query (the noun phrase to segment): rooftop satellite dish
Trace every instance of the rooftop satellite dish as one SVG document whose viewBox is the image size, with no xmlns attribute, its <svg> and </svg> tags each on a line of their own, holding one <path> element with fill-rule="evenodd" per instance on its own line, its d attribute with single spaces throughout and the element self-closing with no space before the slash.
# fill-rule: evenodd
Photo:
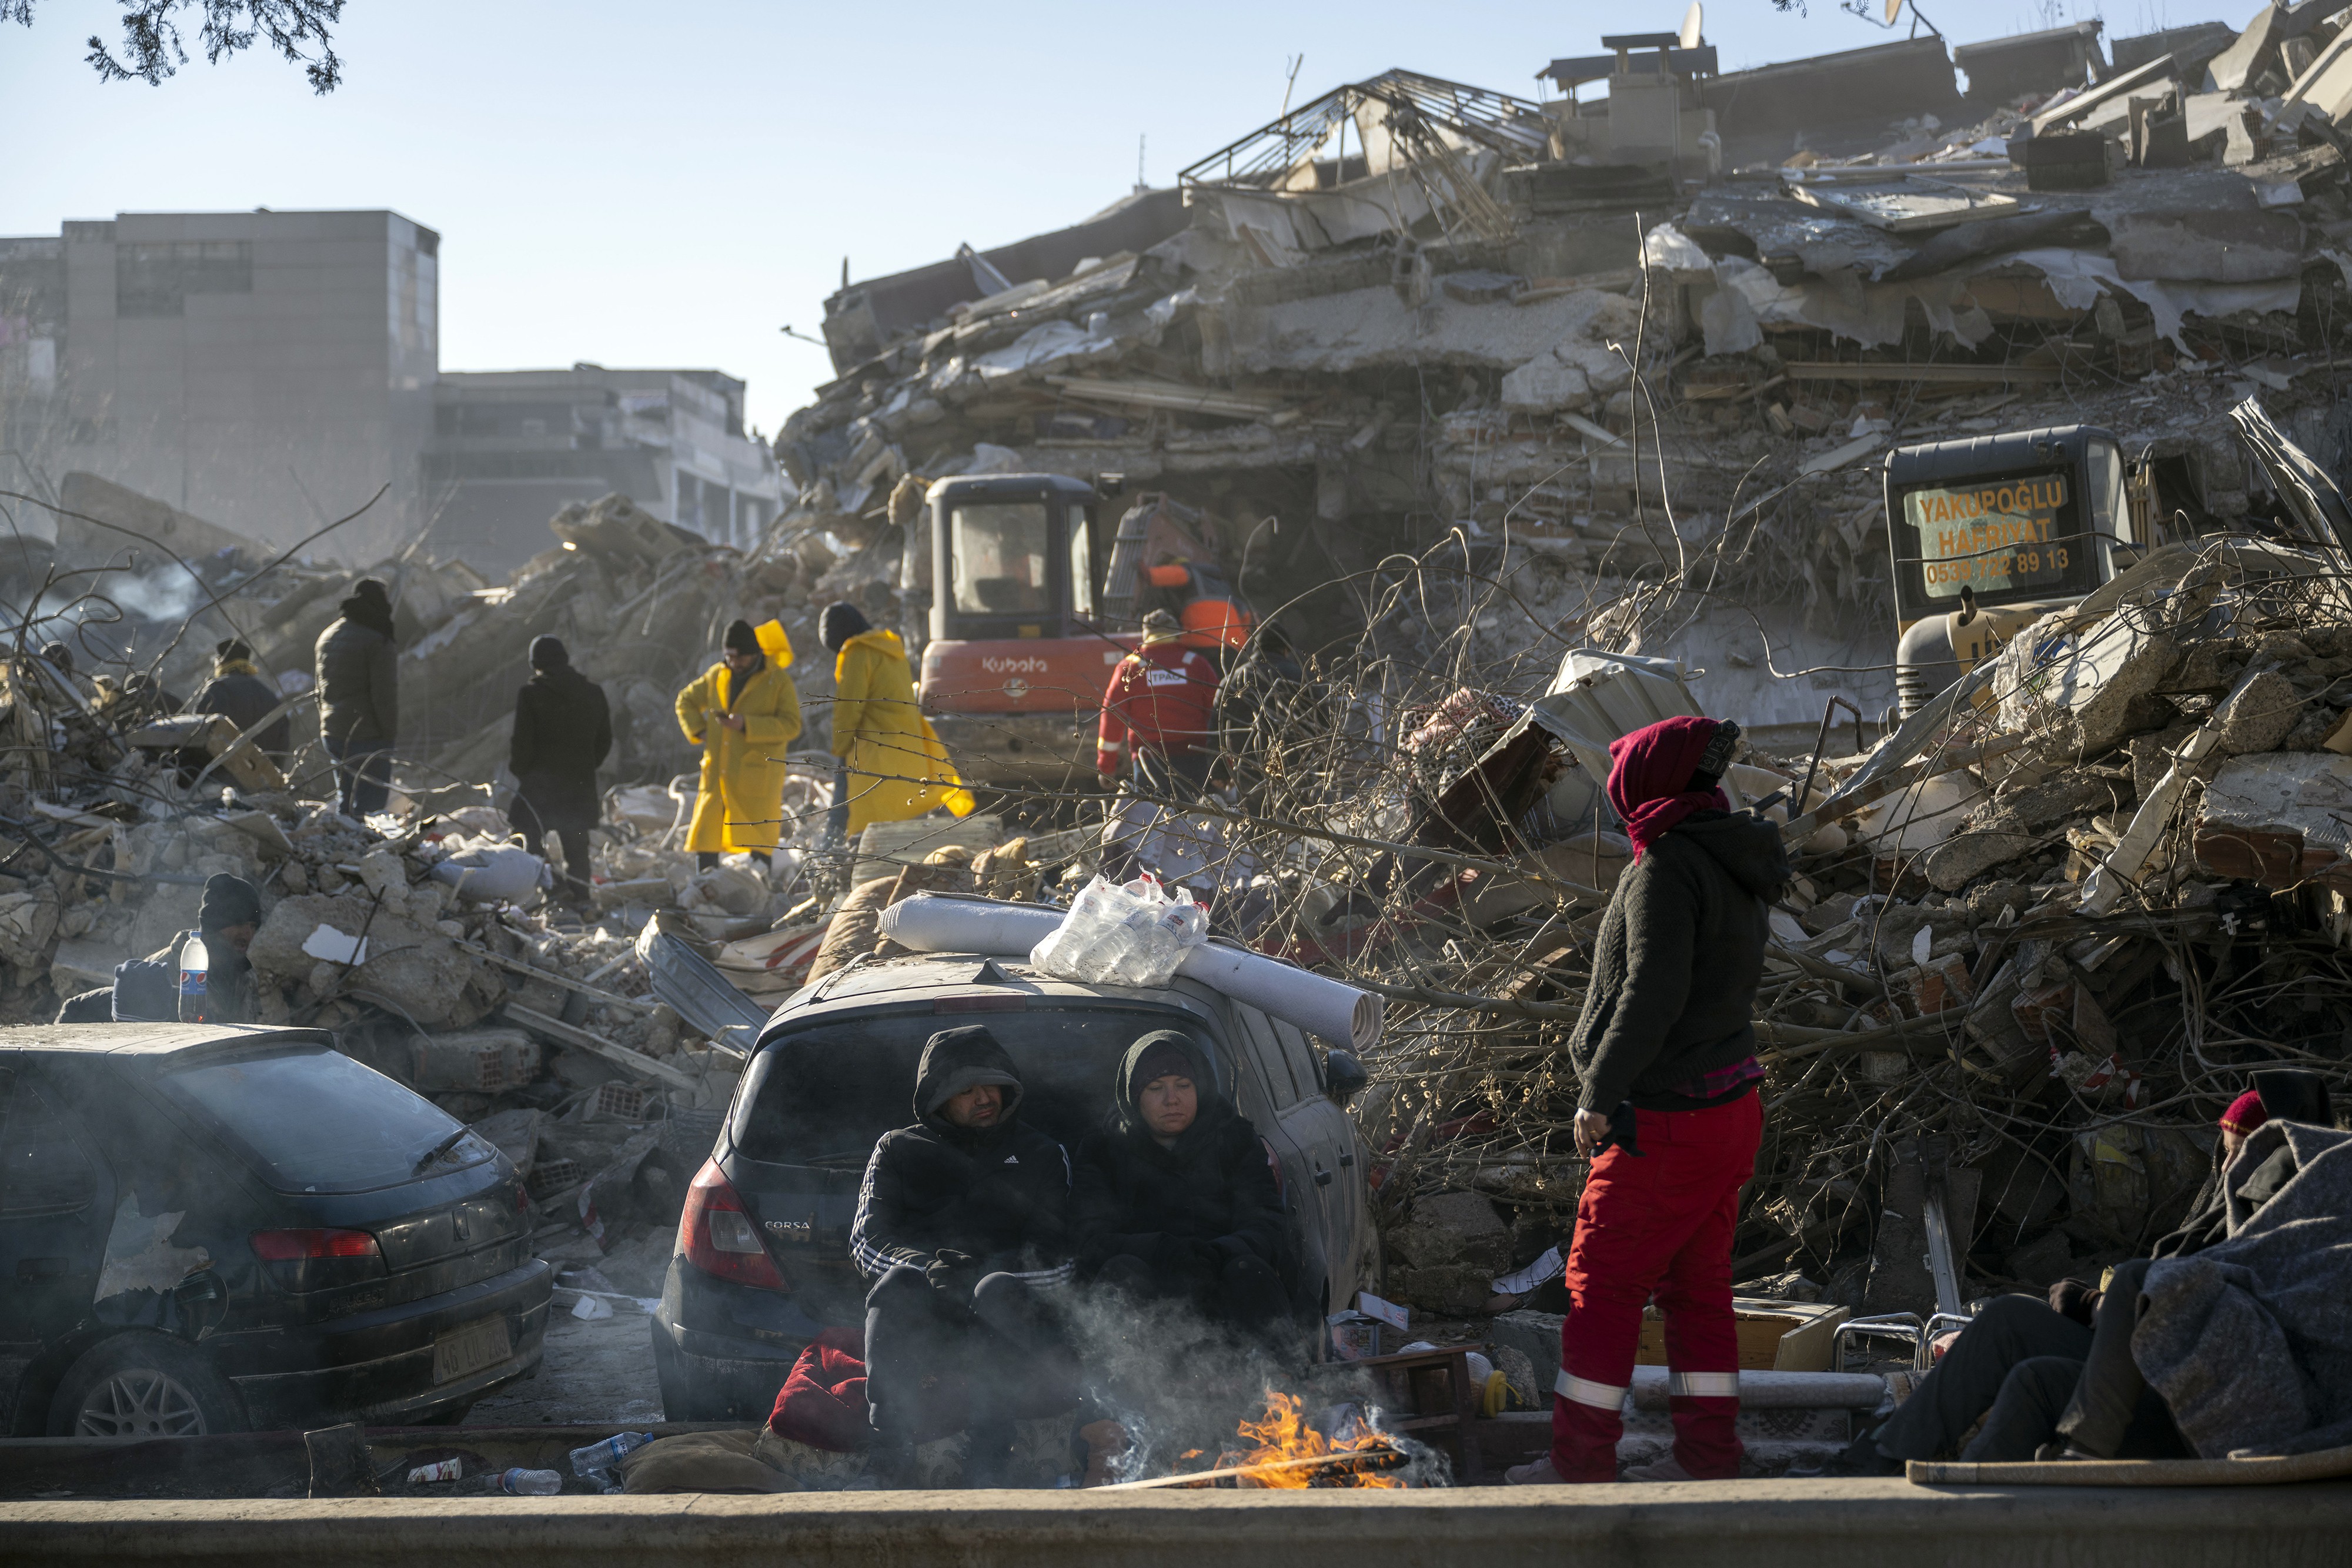
<svg viewBox="0 0 2352 1568">
<path fill-rule="evenodd" d="M 1904 0 L 1886 0 L 1885 11 L 1885 24 L 1891 27 L 1899 16 Z"/>
<path fill-rule="evenodd" d="M 1701 45 L 1703 16 L 1701 0 L 1692 0 L 1681 25 L 1678 42 L 1679 47 L 1685 50 L 1696 49 Z M 1901 0 L 1890 0 L 1890 4 L 1899 4 Z"/>
</svg>

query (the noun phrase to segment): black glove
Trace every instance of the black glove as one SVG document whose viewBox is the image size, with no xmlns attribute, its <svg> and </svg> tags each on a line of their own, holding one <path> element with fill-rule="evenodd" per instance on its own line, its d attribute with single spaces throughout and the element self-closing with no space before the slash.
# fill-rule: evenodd
<svg viewBox="0 0 2352 1568">
<path fill-rule="evenodd" d="M 980 1260 L 960 1251 L 942 1249 L 935 1254 L 933 1261 L 925 1270 L 928 1283 L 932 1290 L 960 1301 L 969 1301 L 981 1278 Z"/>
<path fill-rule="evenodd" d="M 2086 1327 L 2093 1325 L 2095 1314 L 2103 1294 L 2099 1290 L 2080 1281 L 2064 1278 L 2048 1288 L 2047 1301 L 2052 1310 Z"/>
</svg>

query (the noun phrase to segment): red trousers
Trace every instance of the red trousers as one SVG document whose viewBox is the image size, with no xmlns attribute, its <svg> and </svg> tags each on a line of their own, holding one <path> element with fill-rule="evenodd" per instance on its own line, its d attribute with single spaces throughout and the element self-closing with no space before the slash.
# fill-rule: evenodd
<svg viewBox="0 0 2352 1568">
<path fill-rule="evenodd" d="M 1623 1399 L 1631 1382 L 1645 1305 L 1654 1298 L 1664 1315 L 1676 1458 L 1695 1479 L 1736 1479 L 1739 1470 L 1738 1352 L 1731 1303 L 1730 1251 L 1740 1189 L 1751 1176 L 1763 1126 L 1759 1093 L 1752 1092 L 1722 1106 L 1677 1113 L 1636 1112 L 1640 1158 L 1615 1145 L 1595 1159 L 1583 1191 L 1565 1276 L 1572 1309 L 1562 1329 L 1562 1360 L 1553 1408 L 1553 1468 L 1569 1482 L 1613 1482 Z"/>
</svg>

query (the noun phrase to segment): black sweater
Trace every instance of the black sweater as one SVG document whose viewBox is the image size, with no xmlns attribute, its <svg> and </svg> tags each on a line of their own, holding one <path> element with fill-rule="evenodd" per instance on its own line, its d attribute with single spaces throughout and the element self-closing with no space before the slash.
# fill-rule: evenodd
<svg viewBox="0 0 2352 1568">
<path fill-rule="evenodd" d="M 1694 1103 L 1674 1091 L 1706 1073 L 1738 1062 L 1756 1051 L 1751 1012 L 1769 936 L 1768 902 L 1791 876 L 1776 826 L 1751 815 L 1706 810 L 1687 818 L 1653 844 L 1619 879 L 1600 928 L 1588 994 L 1568 1047 L 1582 1085 L 1579 1107 L 1606 1113 L 1629 1098 L 1638 1108 L 1681 1109 Z"/>
<path fill-rule="evenodd" d="M 944 1249 L 978 1259 L 984 1271 L 1012 1271 L 1040 1286 L 1065 1282 L 1070 1275 L 1067 1218 L 1070 1168 L 1066 1153 L 1055 1138 L 1022 1125 L 1016 1117 L 1022 1092 L 1010 1058 L 993 1040 L 973 1030 L 949 1031 L 927 1047 L 918 1071 L 917 1124 L 884 1134 L 868 1162 L 850 1236 L 853 1261 L 867 1278 L 877 1278 L 896 1265 L 927 1266 Z M 975 1082 L 1004 1084 L 1005 1107 L 999 1125 L 982 1131 L 955 1127 L 940 1113 L 947 1100 Z"/>
</svg>

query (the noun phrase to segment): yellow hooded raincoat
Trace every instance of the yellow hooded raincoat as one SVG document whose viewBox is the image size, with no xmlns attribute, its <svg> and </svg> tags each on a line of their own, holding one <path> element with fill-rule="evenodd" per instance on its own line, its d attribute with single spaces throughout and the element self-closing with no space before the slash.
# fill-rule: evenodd
<svg viewBox="0 0 2352 1568">
<path fill-rule="evenodd" d="M 971 813 L 977 804 L 949 762 L 945 748 L 918 706 L 912 673 L 900 638 L 894 631 L 870 630 L 847 639 L 836 657 L 836 700 L 832 717 L 832 751 L 848 762 L 850 802 L 847 831 L 854 836 L 870 823 L 913 820 L 943 804 L 958 818 Z"/>
<path fill-rule="evenodd" d="M 675 708 L 687 738 L 704 748 L 698 793 L 687 845 L 688 852 L 773 852 L 781 838 L 786 747 L 802 733 L 803 722 L 797 694 L 786 668 L 793 655 L 780 625 L 771 622 L 758 629 L 768 661 L 736 695 L 734 674 L 722 660 L 679 693 Z M 719 715 L 730 711 L 728 695 L 734 695 L 731 710 L 745 720 L 740 733 L 719 723 Z"/>
</svg>

